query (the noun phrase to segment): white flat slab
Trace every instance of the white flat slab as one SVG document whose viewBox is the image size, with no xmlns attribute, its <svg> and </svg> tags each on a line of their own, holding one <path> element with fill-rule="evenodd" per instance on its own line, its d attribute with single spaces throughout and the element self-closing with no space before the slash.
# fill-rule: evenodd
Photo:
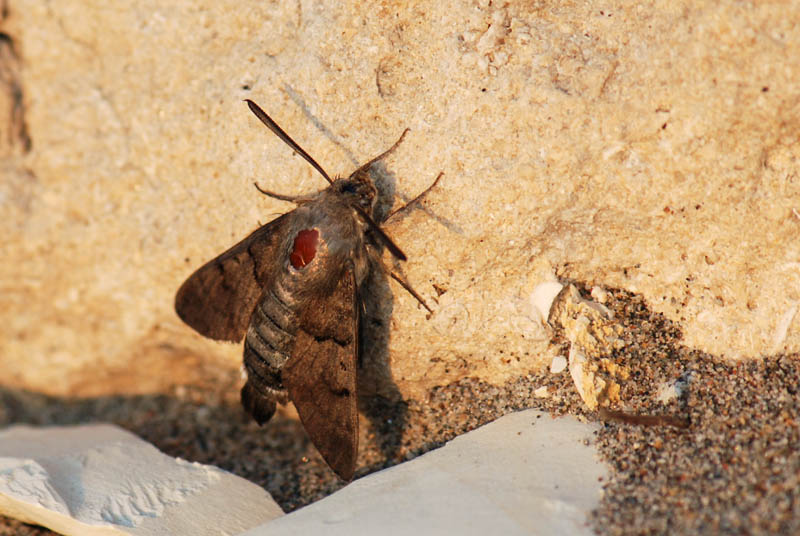
<svg viewBox="0 0 800 536">
<path fill-rule="evenodd" d="M 131 433 L 112 425 L 88 425 L 71 427 L 34 428 L 26 426 L 15 426 L 0 432 L 0 513 L 31 523 L 42 525 L 62 534 L 86 536 L 127 534 L 139 536 L 176 535 L 208 536 L 237 534 L 284 514 L 267 492 L 253 483 L 217 468 L 170 457 Z"/>
<path fill-rule="evenodd" d="M 594 447 L 590 444 L 595 425 L 581 423 L 572 417 L 554 419 L 538 411 L 528 410 L 507 416 L 453 440 L 443 447 L 408 462 L 362 478 L 324 499 L 290 514 L 248 531 L 245 536 L 308 535 L 407 535 L 411 536 L 444 535 L 588 535 L 592 534 L 586 523 L 588 513 L 596 506 L 601 496 L 601 477 L 607 477 L 607 467 L 598 461 Z"/>
</svg>

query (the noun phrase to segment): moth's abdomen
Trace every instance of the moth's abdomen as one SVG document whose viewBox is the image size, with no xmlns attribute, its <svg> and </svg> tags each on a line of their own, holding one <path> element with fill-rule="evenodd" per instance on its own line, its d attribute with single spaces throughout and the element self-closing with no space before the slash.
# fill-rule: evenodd
<svg viewBox="0 0 800 536">
<path fill-rule="evenodd" d="M 241 393 L 243 406 L 261 425 L 271 418 L 276 408 L 276 402 L 285 403 L 287 399 L 287 393 L 281 379 L 281 370 L 290 356 L 294 340 L 296 317 L 292 309 L 287 303 L 289 299 L 279 282 L 265 293 L 264 297 L 255 308 L 246 334 L 244 348 L 244 364 L 248 380 Z"/>
</svg>

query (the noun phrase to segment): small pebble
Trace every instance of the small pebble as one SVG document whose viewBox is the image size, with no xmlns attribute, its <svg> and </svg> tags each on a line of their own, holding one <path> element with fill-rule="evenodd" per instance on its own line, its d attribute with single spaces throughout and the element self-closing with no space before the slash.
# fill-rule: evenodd
<svg viewBox="0 0 800 536">
<path fill-rule="evenodd" d="M 567 365 L 567 359 L 563 356 L 559 355 L 554 357 L 551 363 L 550 368 L 550 372 L 553 374 L 558 374 L 562 372 L 566 369 Z"/>
</svg>

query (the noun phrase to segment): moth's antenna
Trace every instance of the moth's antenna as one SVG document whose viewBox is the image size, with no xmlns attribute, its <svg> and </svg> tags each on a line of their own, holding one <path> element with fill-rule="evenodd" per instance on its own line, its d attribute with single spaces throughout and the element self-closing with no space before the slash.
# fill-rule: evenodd
<svg viewBox="0 0 800 536">
<path fill-rule="evenodd" d="M 317 170 L 331 185 L 333 181 L 320 165 L 304 150 L 281 129 L 256 103 L 249 99 L 244 99 L 250 109 L 259 119 L 266 126 L 283 141 L 299 154 Z"/>
</svg>

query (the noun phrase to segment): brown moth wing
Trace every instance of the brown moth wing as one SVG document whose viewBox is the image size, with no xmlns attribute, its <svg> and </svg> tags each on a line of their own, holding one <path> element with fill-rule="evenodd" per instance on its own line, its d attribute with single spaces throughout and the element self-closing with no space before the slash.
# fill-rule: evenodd
<svg viewBox="0 0 800 536">
<path fill-rule="evenodd" d="M 357 291 L 354 273 L 351 266 L 344 273 L 332 295 L 314 301 L 304 312 L 299 322 L 292 355 L 282 370 L 282 380 L 311 440 L 327 463 L 341 479 L 351 481 L 354 472 L 358 449 L 357 369 L 359 312 L 357 305 Z"/>
<path fill-rule="evenodd" d="M 256 230 L 243 240 L 197 270 L 180 287 L 175 300 L 175 310 L 183 321 L 202 335 L 213 339 L 237 342 L 242 339 L 248 327 L 253 310 L 263 294 L 263 289 L 269 285 L 272 275 L 271 269 L 275 264 L 276 254 L 286 227 L 291 220 L 291 212 L 279 217 Z"/>
</svg>

